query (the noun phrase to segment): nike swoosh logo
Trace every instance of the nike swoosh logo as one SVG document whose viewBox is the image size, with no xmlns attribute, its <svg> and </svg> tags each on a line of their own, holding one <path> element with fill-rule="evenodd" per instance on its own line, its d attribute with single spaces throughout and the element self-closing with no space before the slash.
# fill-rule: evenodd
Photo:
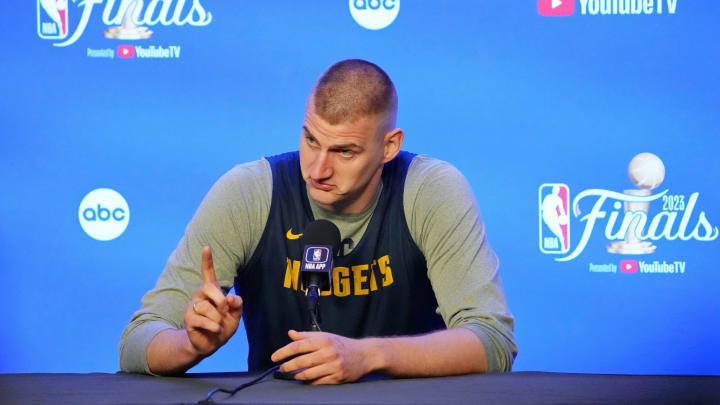
<svg viewBox="0 0 720 405">
<path fill-rule="evenodd" d="M 300 238 L 303 234 L 302 233 L 298 234 L 293 234 L 292 232 L 292 228 L 289 228 L 286 234 L 287 239 L 291 240 L 295 240 Z"/>
</svg>

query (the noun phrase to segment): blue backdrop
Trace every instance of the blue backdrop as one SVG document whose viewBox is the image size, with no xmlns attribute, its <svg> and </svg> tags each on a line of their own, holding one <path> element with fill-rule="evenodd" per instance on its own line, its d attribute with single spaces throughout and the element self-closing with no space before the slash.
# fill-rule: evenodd
<svg viewBox="0 0 720 405">
<path fill-rule="evenodd" d="M 462 2 L 338 1 L 333 2 L 176 0 L 138 2 L 142 12 L 155 8 L 141 26 L 153 32 L 148 39 L 130 40 L 107 38 L 102 34 L 122 20 L 122 1 L 98 0 L 69 1 L 63 13 L 51 16 L 55 1 L 0 2 L 4 44 L 0 61 L 0 156 L 5 170 L 0 179 L 0 285 L 4 286 L 3 325 L 0 329 L 0 372 L 116 372 L 119 336 L 146 290 L 151 289 L 203 196 L 222 174 L 236 164 L 297 148 L 306 97 L 316 78 L 331 64 L 345 58 L 363 58 L 381 65 L 394 80 L 400 97 L 399 124 L 406 133 L 405 149 L 453 162 L 468 178 L 481 208 L 491 244 L 499 255 L 507 299 L 516 319 L 516 338 L 520 351 L 513 370 L 609 373 L 720 374 L 720 239 L 720 197 L 716 177 L 720 172 L 720 120 L 717 97 L 720 92 L 720 6 L 714 2 L 656 0 L 638 14 L 621 14 L 625 5 L 637 11 L 637 1 L 564 0 L 553 10 L 551 0 Z M 544 253 L 539 247 L 550 233 L 539 212 L 543 184 L 567 184 L 570 207 L 582 190 L 599 189 L 620 192 L 636 188 L 628 178 L 628 162 L 640 152 L 652 152 L 664 162 L 665 177 L 652 195 L 665 191 L 683 206 L 659 198 L 649 204 L 648 222 L 663 212 L 678 214 L 671 235 L 678 232 L 681 216 L 688 216 L 682 237 L 651 240 L 656 252 L 636 255 L 608 253 L 605 228 L 612 211 L 624 216 L 608 197 L 582 251 L 572 260 L 560 261 L 579 246 L 597 196 L 578 200 L 579 215 L 570 214 L 569 253 Z M 124 233 L 109 241 L 97 241 L 82 229 L 78 215 L 82 199 L 96 188 L 111 188 L 123 196 L 130 211 Z M 191 371 L 246 370 L 247 343 L 242 328 L 226 346 Z M 366 19 L 398 12 L 395 20 L 382 30 L 363 28 Z M 634 261 L 638 272 L 623 273 L 622 260 Z M 672 273 L 653 271 L 678 261 Z M 355 10 L 357 21 L 350 9 L 381 5 L 379 10 Z M 193 23 L 175 24 L 189 15 Z M 688 202 L 698 192 L 692 211 Z"/>
</svg>

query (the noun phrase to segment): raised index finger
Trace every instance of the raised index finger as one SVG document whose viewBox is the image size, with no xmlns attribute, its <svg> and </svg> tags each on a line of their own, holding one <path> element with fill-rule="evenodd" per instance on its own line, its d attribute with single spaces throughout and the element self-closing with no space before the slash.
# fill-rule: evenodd
<svg viewBox="0 0 720 405">
<path fill-rule="evenodd" d="M 216 279 L 213 262 L 211 250 L 209 246 L 204 246 L 202 253 L 202 263 L 201 268 L 202 272 L 203 282 L 211 283 L 219 287 L 219 284 Z"/>
</svg>

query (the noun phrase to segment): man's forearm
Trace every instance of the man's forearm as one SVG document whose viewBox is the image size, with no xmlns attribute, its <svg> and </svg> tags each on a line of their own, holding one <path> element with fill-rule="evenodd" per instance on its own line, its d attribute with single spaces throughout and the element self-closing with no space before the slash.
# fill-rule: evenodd
<svg viewBox="0 0 720 405">
<path fill-rule="evenodd" d="M 147 362 L 148 366 L 152 372 L 156 374 L 167 375 L 181 374 L 200 362 L 205 356 L 198 354 L 191 344 L 187 333 L 185 329 L 165 329 L 157 334 L 151 341 L 146 350 Z"/>
<path fill-rule="evenodd" d="M 367 345 L 368 359 L 371 371 L 379 371 L 395 376 L 415 377 L 452 375 L 472 373 L 483 373 L 487 371 L 487 365 L 485 349 L 480 339 L 471 331 L 465 328 L 459 327 L 419 336 L 363 339 Z"/>
</svg>

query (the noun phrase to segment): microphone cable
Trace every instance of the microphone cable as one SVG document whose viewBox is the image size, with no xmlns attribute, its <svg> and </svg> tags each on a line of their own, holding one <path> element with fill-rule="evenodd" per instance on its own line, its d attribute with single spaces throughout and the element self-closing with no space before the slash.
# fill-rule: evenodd
<svg viewBox="0 0 720 405">
<path fill-rule="evenodd" d="M 217 392 L 221 392 L 229 394 L 226 399 L 232 397 L 236 393 L 241 390 L 245 388 L 258 383 L 262 380 L 268 375 L 279 369 L 280 365 L 274 366 L 267 370 L 262 373 L 261 375 L 250 381 L 239 385 L 231 390 L 226 389 L 219 387 L 217 387 L 210 391 L 203 400 L 198 401 L 198 404 L 203 405 L 214 404 L 215 402 L 211 399 Z"/>
</svg>

